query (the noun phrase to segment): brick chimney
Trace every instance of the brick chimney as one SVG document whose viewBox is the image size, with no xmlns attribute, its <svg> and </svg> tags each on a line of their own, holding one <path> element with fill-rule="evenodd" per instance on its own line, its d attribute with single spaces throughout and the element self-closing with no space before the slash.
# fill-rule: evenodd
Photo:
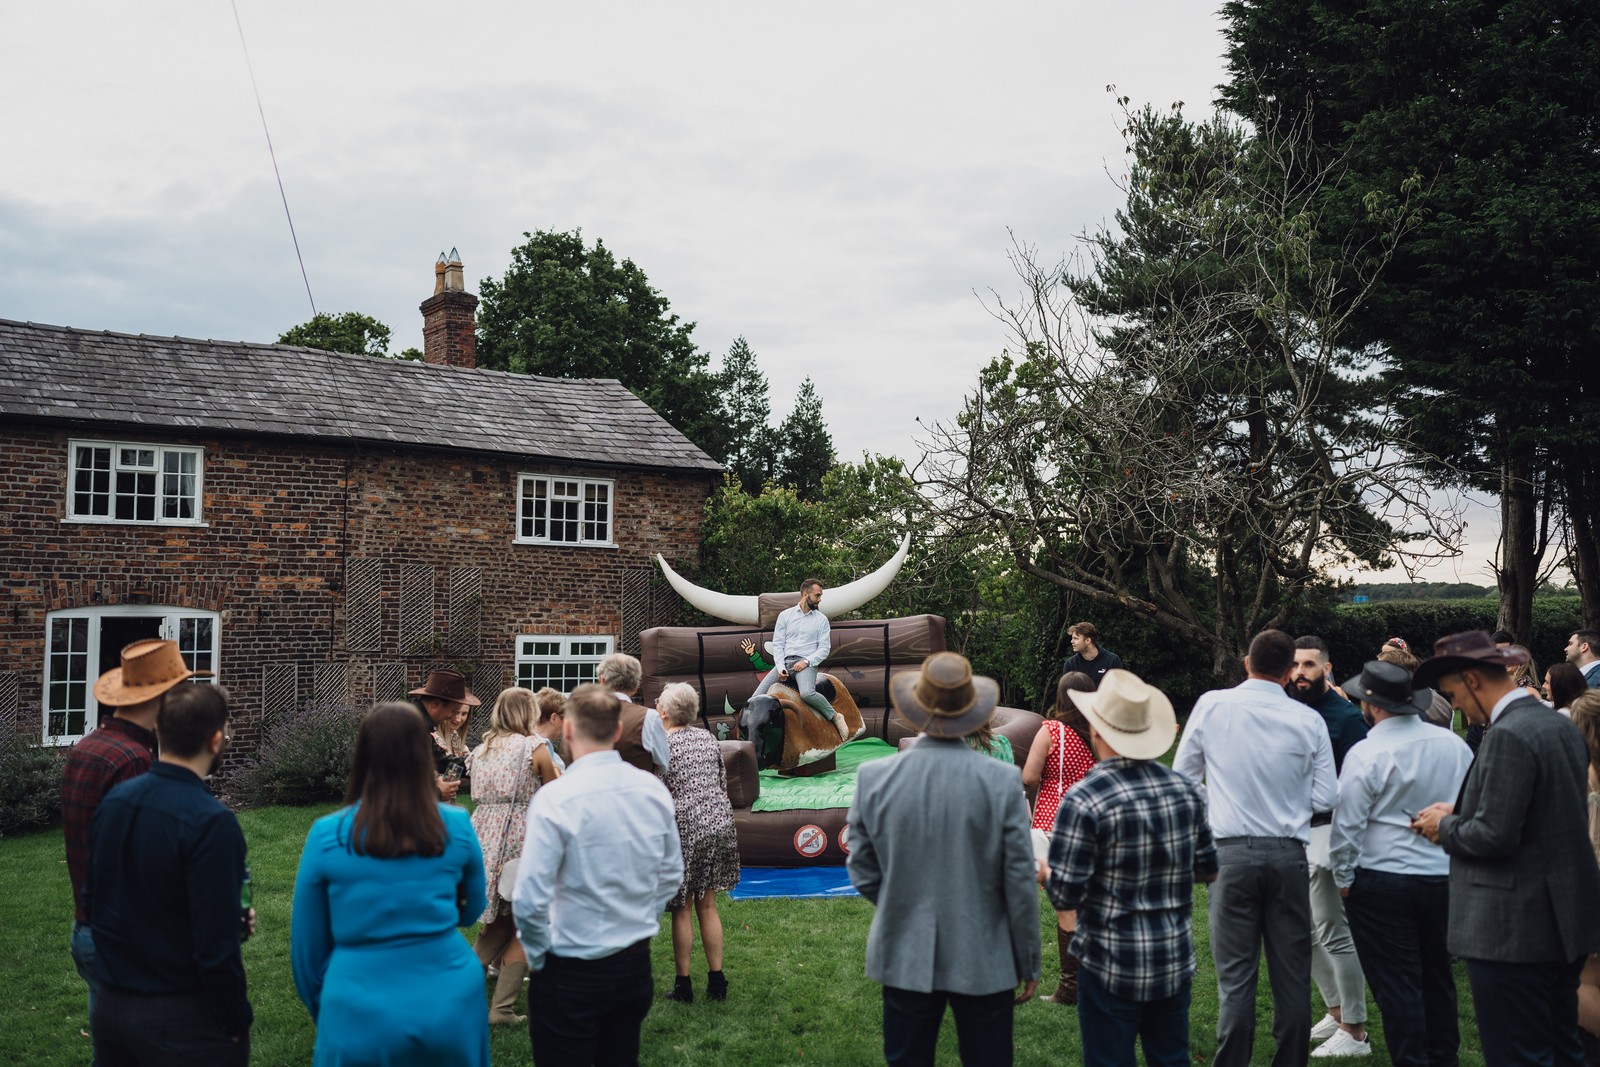
<svg viewBox="0 0 1600 1067">
<path fill-rule="evenodd" d="M 435 265 L 435 292 L 419 306 L 424 318 L 423 334 L 425 363 L 468 368 L 475 368 L 475 310 L 479 299 L 464 290 L 464 269 L 457 250 L 453 247 L 449 254 L 441 253 Z"/>
</svg>

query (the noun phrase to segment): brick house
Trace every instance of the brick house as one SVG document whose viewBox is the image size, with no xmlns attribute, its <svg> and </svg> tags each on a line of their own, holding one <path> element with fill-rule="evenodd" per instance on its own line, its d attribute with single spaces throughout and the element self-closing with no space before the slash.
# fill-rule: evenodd
<svg viewBox="0 0 1600 1067">
<path fill-rule="evenodd" d="M 650 556 L 696 561 L 703 507 L 721 468 L 615 380 L 550 379 L 474 368 L 476 297 L 463 291 L 461 264 L 440 259 L 434 294 L 423 302 L 425 361 L 420 363 L 283 346 L 138 336 L 0 321 L 0 432 L 9 460 L 0 476 L 0 582 L 0 720 L 47 744 L 69 744 L 92 728 L 99 714 L 89 686 L 130 640 L 158 635 L 176 638 L 192 665 L 214 670 L 236 704 L 235 755 L 248 753 L 265 717 L 313 701 L 350 705 L 400 697 L 438 664 L 458 665 L 487 699 L 507 684 L 574 686 L 607 651 L 636 650 L 638 631 L 671 619 L 677 599 L 658 588 Z"/>
</svg>

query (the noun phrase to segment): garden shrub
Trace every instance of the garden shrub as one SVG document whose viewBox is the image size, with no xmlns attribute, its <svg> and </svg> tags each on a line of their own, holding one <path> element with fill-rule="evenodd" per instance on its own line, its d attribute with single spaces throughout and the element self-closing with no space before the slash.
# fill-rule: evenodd
<svg viewBox="0 0 1600 1067">
<path fill-rule="evenodd" d="M 279 716 L 265 726 L 256 753 L 239 774 L 232 791 L 244 806 L 300 805 L 340 801 L 344 798 L 355 744 L 364 709 L 312 704 Z"/>
<path fill-rule="evenodd" d="M 1340 606 L 1319 621 L 1320 629 L 1305 631 L 1319 633 L 1327 642 L 1340 679 L 1358 673 L 1363 663 L 1376 656 L 1386 638 L 1401 636 L 1420 659 L 1428 658 L 1438 637 L 1473 630 L 1495 631 L 1499 605 L 1497 596 L 1471 599 L 1390 602 Z M 1581 602 L 1578 596 L 1541 596 L 1533 600 L 1534 627 L 1529 649 L 1541 671 L 1564 657 L 1564 648 L 1570 633 L 1581 625 Z"/>
<path fill-rule="evenodd" d="M 68 749 L 31 743 L 9 729 L 0 738 L 0 837 L 47 828 L 59 820 L 61 807 L 62 772 Z"/>
</svg>

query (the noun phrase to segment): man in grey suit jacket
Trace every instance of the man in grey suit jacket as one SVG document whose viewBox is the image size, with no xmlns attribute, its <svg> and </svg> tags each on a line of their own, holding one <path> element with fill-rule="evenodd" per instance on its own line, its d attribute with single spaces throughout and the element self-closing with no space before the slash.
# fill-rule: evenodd
<svg viewBox="0 0 1600 1067">
<path fill-rule="evenodd" d="M 1600 872 L 1587 839 L 1586 749 L 1574 725 L 1515 685 L 1507 668 L 1527 661 L 1528 653 L 1518 647 L 1496 648 L 1488 633 L 1476 632 L 1442 637 L 1415 675 L 1417 685 L 1436 685 L 1471 722 L 1485 725 L 1484 738 L 1455 803 L 1435 803 L 1417 814 L 1414 828 L 1450 854 L 1449 952 L 1466 960 L 1486 1064 L 1583 1064 L 1583 1053 L 1577 1026 L 1577 981 L 1587 955 L 1600 949 Z"/>
<path fill-rule="evenodd" d="M 884 1056 L 890 1065 L 932 1065 L 938 1033 L 947 1003 L 953 1012 L 962 1064 L 1008 1066 L 1013 1062 L 1012 1007 L 1033 997 L 1040 972 L 1041 952 L 1037 887 L 1041 865 L 1033 856 L 1028 810 L 1018 768 L 974 751 L 962 740 L 986 723 L 998 700 L 998 687 L 992 679 L 973 676 L 966 658 L 946 651 L 927 658 L 920 672 L 897 675 L 890 686 L 895 710 L 923 732 L 917 744 L 894 757 L 862 765 L 849 817 L 850 849 L 847 867 L 853 884 L 876 908 L 867 943 L 866 973 L 883 986 Z"/>
</svg>

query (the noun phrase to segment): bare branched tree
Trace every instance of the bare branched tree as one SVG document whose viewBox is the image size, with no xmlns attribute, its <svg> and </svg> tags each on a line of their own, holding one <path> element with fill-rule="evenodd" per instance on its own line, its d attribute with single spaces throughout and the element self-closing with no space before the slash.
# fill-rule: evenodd
<svg viewBox="0 0 1600 1067">
<path fill-rule="evenodd" d="M 1251 634 L 1287 621 L 1301 592 L 1329 567 L 1342 562 L 1409 564 L 1458 552 L 1460 512 L 1440 506 L 1378 380 L 1382 353 L 1345 348 L 1346 327 L 1409 221 L 1408 187 L 1369 202 L 1370 231 L 1362 243 L 1324 244 L 1312 206 L 1321 184 L 1339 180 L 1339 167 L 1310 157 L 1296 131 L 1253 133 L 1221 117 L 1200 125 L 1148 110 L 1127 116 L 1132 167 L 1118 230 L 1085 237 L 1087 271 L 1041 265 L 1033 248 L 1015 244 L 1012 258 L 1023 286 L 1020 300 L 992 302 L 1012 342 L 1006 353 L 987 367 L 955 420 L 932 426 L 914 474 L 937 520 L 949 529 L 984 530 L 1004 544 L 1023 571 L 1101 604 L 1134 613 L 1211 650 L 1218 671 L 1237 667 Z"/>
</svg>

